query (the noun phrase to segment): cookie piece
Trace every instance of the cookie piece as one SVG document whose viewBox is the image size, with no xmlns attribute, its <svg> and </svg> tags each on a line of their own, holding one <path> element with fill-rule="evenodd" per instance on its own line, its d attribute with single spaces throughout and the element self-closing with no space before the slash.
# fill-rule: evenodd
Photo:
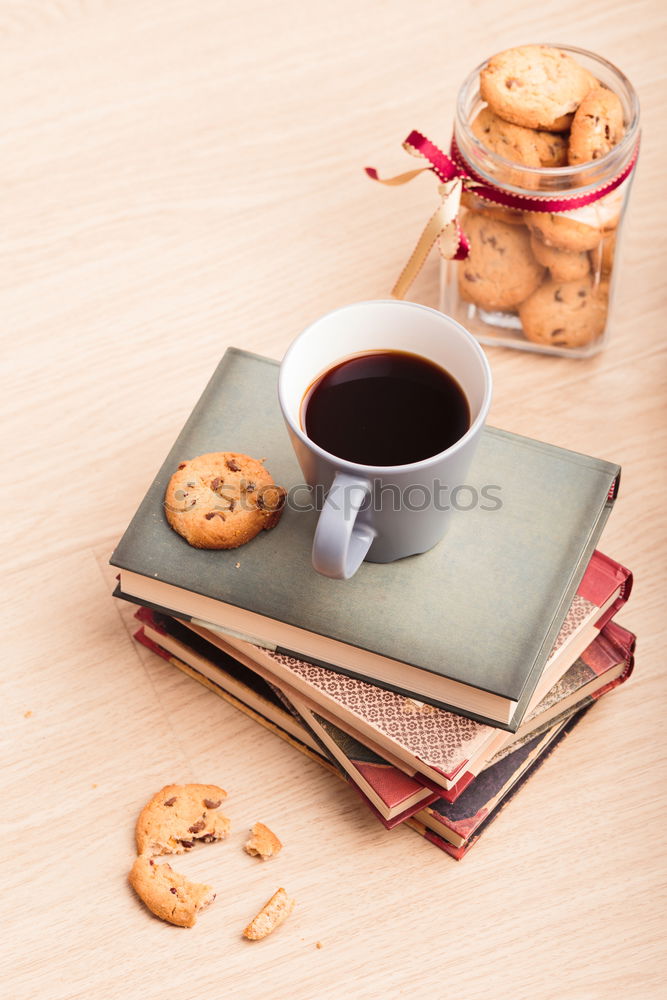
<svg viewBox="0 0 667 1000">
<path fill-rule="evenodd" d="M 217 896 L 210 885 L 192 882 L 172 869 L 168 863 L 157 864 L 146 856 L 139 856 L 135 861 L 129 875 L 129 881 L 138 896 L 153 913 L 160 918 L 178 926 L 191 927 L 196 923 L 198 913 L 213 902 Z"/>
<path fill-rule="evenodd" d="M 271 933 L 287 919 L 294 907 L 295 901 L 288 896 L 285 890 L 281 886 L 267 902 L 262 909 L 245 928 L 242 933 L 247 939 L 255 941 L 263 939 Z"/>
<path fill-rule="evenodd" d="M 621 101 L 614 92 L 606 88 L 599 86 L 588 92 L 575 113 L 571 127 L 568 149 L 568 162 L 573 165 L 584 163 L 598 159 L 611 150 L 620 140 L 624 133 L 624 119 Z"/>
<path fill-rule="evenodd" d="M 172 476 L 166 491 L 164 505 L 167 519 L 172 528 L 196 548 L 215 549 L 231 549 L 245 544 L 262 531 L 275 527 L 281 516 L 286 496 L 285 490 L 275 484 L 270 474 L 260 461 L 236 452 L 217 452 L 204 454 L 180 464 Z"/>
<path fill-rule="evenodd" d="M 604 329 L 607 315 L 608 290 L 606 285 L 594 286 L 590 277 L 579 281 L 561 282 L 549 279 L 523 303 L 519 307 L 519 315 L 526 338 L 535 343 L 553 346 L 573 348 L 586 345 L 601 335 Z"/>
<path fill-rule="evenodd" d="M 563 137 L 557 134 L 527 128 L 507 122 L 488 107 L 482 109 L 470 125 L 473 133 L 487 149 L 517 163 L 533 168 L 563 165 L 567 163 L 567 143 Z"/>
<path fill-rule="evenodd" d="M 591 225 L 576 218 L 572 214 L 537 212 L 529 212 L 525 213 L 527 225 L 539 238 L 547 246 L 572 252 L 584 252 L 594 249 L 599 243 L 602 237 L 602 229 L 596 225 Z"/>
<path fill-rule="evenodd" d="M 225 839 L 230 831 L 230 820 L 218 811 L 227 794 L 225 790 L 216 785 L 200 784 L 166 785 L 144 807 L 137 821 L 135 834 L 138 853 L 158 855 L 183 853 L 192 849 L 197 841 L 208 843 Z"/>
<path fill-rule="evenodd" d="M 544 45 L 528 45 L 506 50 L 492 57 L 480 73 L 480 92 L 483 99 L 497 115 L 514 124 L 530 128 L 556 132 L 567 131 L 573 114 L 588 92 L 597 82 L 591 74 L 566 52 Z"/>
<path fill-rule="evenodd" d="M 260 822 L 256 822 L 251 829 L 251 836 L 244 845 L 244 850 L 252 856 L 259 856 L 263 861 L 278 854 L 282 848 L 282 844 L 278 837 L 264 824 Z"/>
<path fill-rule="evenodd" d="M 558 281 L 572 281 L 584 278 L 590 272 L 590 261 L 586 252 L 573 252 L 550 247 L 545 244 L 533 234 L 531 240 L 531 247 L 534 255 L 541 264 L 549 269 L 552 278 Z"/>
<path fill-rule="evenodd" d="M 470 253 L 458 269 L 459 290 L 462 297 L 487 310 L 501 310 L 514 308 L 537 288 L 544 275 L 544 270 L 531 253 L 529 232 L 525 227 L 516 226 L 469 211 L 464 220 L 463 227 L 470 244 Z"/>
</svg>

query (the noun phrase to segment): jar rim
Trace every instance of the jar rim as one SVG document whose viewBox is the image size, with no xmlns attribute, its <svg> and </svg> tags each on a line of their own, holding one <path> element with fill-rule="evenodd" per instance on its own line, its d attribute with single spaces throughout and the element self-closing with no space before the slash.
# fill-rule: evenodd
<svg viewBox="0 0 667 1000">
<path fill-rule="evenodd" d="M 479 79 L 479 75 L 490 59 L 485 59 L 465 79 L 458 92 L 456 110 L 455 137 L 458 129 L 462 129 L 467 142 L 486 159 L 503 170 L 512 171 L 515 175 L 518 170 L 527 177 L 543 182 L 536 188 L 499 181 L 497 177 L 485 170 L 483 165 L 477 162 L 473 164 L 475 171 L 492 185 L 520 193 L 529 193 L 534 196 L 538 189 L 541 197 L 562 197 L 564 190 L 585 192 L 599 187 L 602 180 L 607 178 L 608 168 L 618 163 L 618 169 L 612 172 L 617 174 L 633 153 L 639 137 L 640 107 L 637 93 L 628 78 L 611 62 L 591 51 L 575 46 L 551 43 L 534 43 L 584 57 L 602 66 L 612 75 L 623 90 L 630 110 L 630 119 L 623 137 L 617 144 L 600 158 L 579 164 L 556 167 L 530 167 L 509 159 L 487 148 L 472 132 L 468 115 L 472 88 Z M 550 190 L 543 187 L 545 181 L 557 182 L 579 172 L 589 174 L 593 169 L 597 177 L 581 185 L 553 186 Z M 466 152 L 462 150 L 463 157 L 467 159 Z"/>
</svg>

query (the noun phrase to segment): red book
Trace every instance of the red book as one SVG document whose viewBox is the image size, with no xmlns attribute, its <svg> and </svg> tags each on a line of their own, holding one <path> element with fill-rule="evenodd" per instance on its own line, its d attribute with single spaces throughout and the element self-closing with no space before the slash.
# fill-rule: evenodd
<svg viewBox="0 0 667 1000">
<path fill-rule="evenodd" d="M 462 856 L 474 843 L 483 828 L 511 794 L 537 760 L 541 760 L 560 734 L 569 731 L 571 717 L 561 716 L 554 726 L 538 735 L 520 742 L 492 761 L 453 804 L 440 799 L 417 813 L 415 818 L 429 831 L 450 846 L 439 845 L 456 857 Z M 614 622 L 609 622 L 595 642 L 587 649 L 578 662 L 578 668 L 582 674 L 591 678 L 602 678 L 605 682 L 582 700 L 578 708 L 577 715 L 591 707 L 599 698 L 626 680 L 633 670 L 636 636 Z"/>
<path fill-rule="evenodd" d="M 541 704 L 579 655 L 593 640 L 601 628 L 628 598 L 632 587 L 632 576 L 629 570 L 596 550 L 591 559 L 557 639 L 524 720 L 516 733 L 510 733 L 376 686 L 315 664 L 285 656 L 213 631 L 191 622 L 174 624 L 183 641 L 188 645 L 185 629 L 208 643 L 211 654 L 214 647 L 238 659 L 289 694 L 293 692 L 321 715 L 380 755 L 433 788 L 446 798 L 455 799 L 494 755 L 519 738 L 551 722 L 559 713 L 553 703 Z"/>
</svg>

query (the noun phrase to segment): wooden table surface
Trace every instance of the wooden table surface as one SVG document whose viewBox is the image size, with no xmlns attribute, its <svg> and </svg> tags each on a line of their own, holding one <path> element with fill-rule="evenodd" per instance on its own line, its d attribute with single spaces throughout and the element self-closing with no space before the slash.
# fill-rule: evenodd
<svg viewBox="0 0 667 1000">
<path fill-rule="evenodd" d="M 1 311 L 5 347 L 2 410 L 7 502 L 2 523 L 3 578 L 2 889 L 3 994 L 12 1000 L 200 998 L 547 998 L 657 998 L 665 976 L 665 607 L 666 385 L 664 306 L 664 3 L 588 1 L 444 4 L 439 0 L 246 1 L 194 0 L 0 0 L 2 144 Z M 110 553 L 225 347 L 232 344 L 277 358 L 311 319 L 345 302 L 386 296 L 435 200 L 430 176 L 398 190 L 373 185 L 361 171 L 369 163 L 390 174 L 411 167 L 399 144 L 413 127 L 446 144 L 457 86 L 472 66 L 500 47 L 548 39 L 595 49 L 622 68 L 640 92 L 645 137 L 631 203 L 612 341 L 602 354 L 584 362 L 489 349 L 496 389 L 490 421 L 498 426 L 623 463 L 623 490 L 604 536 L 603 549 L 636 572 L 635 592 L 619 621 L 639 634 L 636 671 L 628 685 L 597 706 L 460 864 L 406 829 L 385 832 L 344 785 L 207 691 L 132 644 L 128 612 L 111 599 Z M 166 782 L 213 781 L 228 788 L 233 837 L 182 860 L 183 870 L 216 884 L 218 900 L 189 931 L 153 919 L 127 887 L 136 815 L 147 798 Z M 240 929 L 280 883 L 299 901 L 281 932 L 255 946 L 240 939 Z M 240 851 L 247 826 L 261 817 L 287 845 L 279 858 L 262 865 Z M 438 267 L 430 261 L 412 296 L 435 305 Z"/>
</svg>

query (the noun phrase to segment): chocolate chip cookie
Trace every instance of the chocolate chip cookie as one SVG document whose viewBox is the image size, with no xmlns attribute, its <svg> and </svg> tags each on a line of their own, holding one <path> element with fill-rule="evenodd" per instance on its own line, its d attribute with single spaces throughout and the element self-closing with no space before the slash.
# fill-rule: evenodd
<svg viewBox="0 0 667 1000">
<path fill-rule="evenodd" d="M 486 148 L 514 162 L 533 168 L 559 166 L 567 163 L 567 142 L 564 137 L 558 134 L 523 127 L 506 121 L 488 107 L 482 109 L 473 121 L 471 127 L 472 132 Z"/>
<path fill-rule="evenodd" d="M 537 236 L 531 235 L 531 248 L 535 257 L 541 264 L 549 269 L 552 278 L 558 281 L 571 281 L 584 278 L 590 272 L 590 261 L 587 252 L 574 252 L 547 246 Z"/>
<path fill-rule="evenodd" d="M 526 216 L 526 221 L 531 230 L 537 235 L 542 242 L 548 246 L 572 252 L 584 252 L 592 250 L 600 243 L 603 233 L 602 227 L 595 224 L 596 215 L 591 213 L 591 224 L 580 220 L 583 216 L 576 218 L 574 214 L 538 212 L 528 212 Z"/>
<path fill-rule="evenodd" d="M 196 842 L 209 843 L 227 838 L 230 828 L 230 820 L 218 811 L 227 794 L 224 789 L 214 785 L 198 784 L 168 785 L 155 794 L 140 813 L 136 826 L 136 844 L 138 853 L 158 855 L 184 853 L 192 849 Z"/>
<path fill-rule="evenodd" d="M 472 212 L 468 212 L 463 222 L 463 228 L 470 243 L 470 254 L 458 269 L 459 292 L 463 298 L 487 310 L 502 310 L 514 308 L 536 289 L 544 277 L 544 269 L 531 252 L 529 231 L 524 227 L 513 225 Z"/>
<path fill-rule="evenodd" d="M 558 132 L 566 131 L 574 113 L 586 95 L 597 83 L 594 77 L 569 54 L 556 48 L 542 45 L 527 45 L 506 50 L 492 57 L 482 70 L 480 76 L 480 91 L 482 98 L 497 115 L 511 123 L 529 128 Z"/>
<path fill-rule="evenodd" d="M 605 327 L 608 301 L 608 286 L 604 285 L 595 286 L 589 277 L 579 281 L 563 282 L 548 279 L 528 298 L 519 307 L 519 315 L 526 338 L 533 342 L 544 345 L 574 348 L 586 345 L 601 335 Z"/>
<path fill-rule="evenodd" d="M 193 547 L 207 549 L 233 549 L 248 542 L 263 530 L 271 530 L 280 520 L 286 497 L 285 490 L 277 485 L 261 461 L 236 452 L 216 452 L 204 454 L 180 464 L 171 478 L 165 494 L 164 507 L 168 523 Z"/>
<path fill-rule="evenodd" d="M 620 140 L 624 133 L 624 122 L 623 109 L 619 97 L 611 90 L 598 86 L 586 95 L 574 115 L 571 126 L 568 149 L 568 162 L 574 165 L 598 159 L 610 151 Z"/>
<path fill-rule="evenodd" d="M 146 856 L 139 856 L 135 861 L 129 875 L 129 881 L 136 893 L 145 904 L 156 916 L 177 926 L 190 927 L 194 926 L 199 912 L 214 901 L 216 895 L 210 885 L 192 882 L 182 875 L 174 871 L 168 863 L 157 864 Z"/>
<path fill-rule="evenodd" d="M 461 198 L 461 205 L 466 208 L 472 209 L 479 214 L 511 224 L 516 225 L 525 225 L 524 212 L 498 205 L 483 199 L 469 191 L 463 191 Z"/>
<path fill-rule="evenodd" d="M 593 271 L 595 274 L 599 273 L 604 276 L 608 276 L 611 272 L 613 268 L 617 237 L 615 231 L 605 235 L 605 237 L 596 249 L 590 253 Z"/>
</svg>

